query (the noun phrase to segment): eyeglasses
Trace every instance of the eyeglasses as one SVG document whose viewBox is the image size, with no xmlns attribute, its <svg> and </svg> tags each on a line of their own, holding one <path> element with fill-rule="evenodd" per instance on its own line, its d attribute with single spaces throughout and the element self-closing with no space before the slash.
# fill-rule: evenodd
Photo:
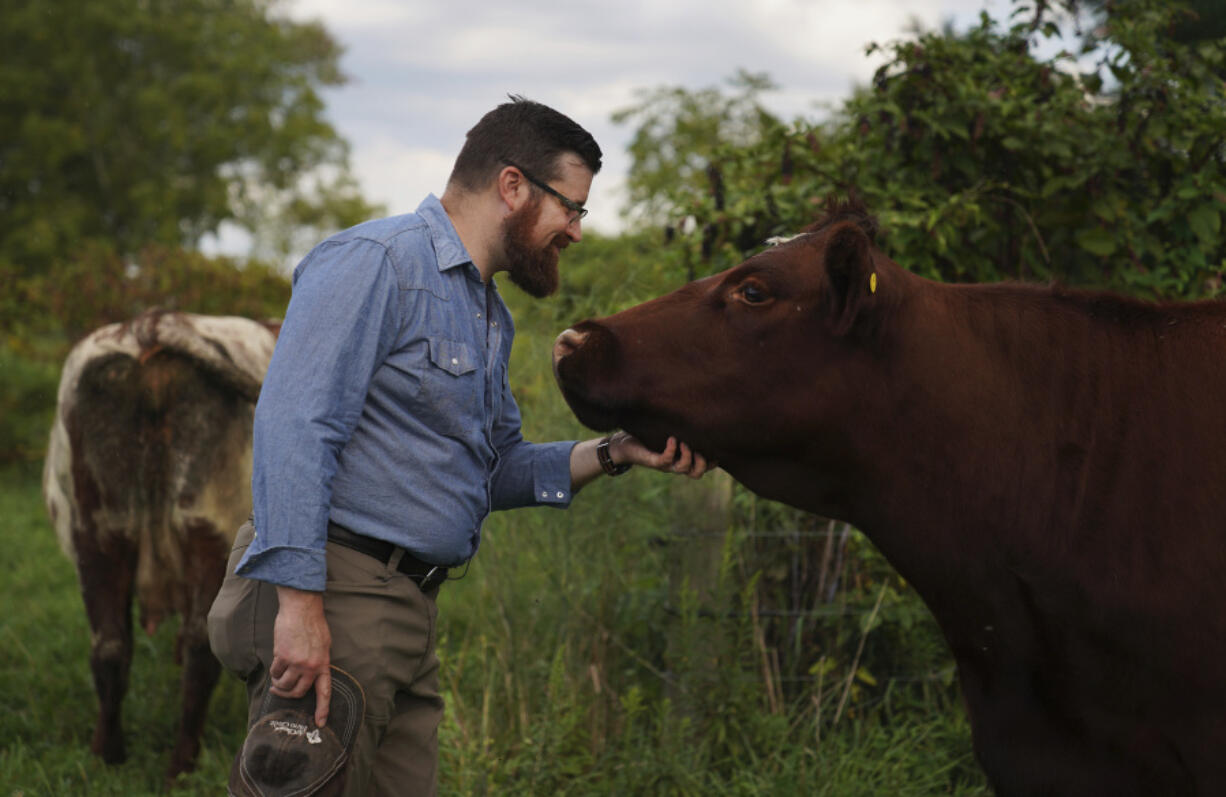
<svg viewBox="0 0 1226 797">
<path fill-rule="evenodd" d="M 544 182 L 536 178 L 517 164 L 508 160 L 503 160 L 505 164 L 517 169 L 529 182 L 556 198 L 570 213 L 575 214 L 570 220 L 572 222 L 581 220 L 588 214 L 588 210 L 581 204 L 565 196 Z"/>
</svg>

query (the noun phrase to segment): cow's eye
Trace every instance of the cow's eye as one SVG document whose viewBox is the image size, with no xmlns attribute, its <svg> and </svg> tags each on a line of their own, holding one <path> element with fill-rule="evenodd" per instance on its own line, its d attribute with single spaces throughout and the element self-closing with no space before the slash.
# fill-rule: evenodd
<svg viewBox="0 0 1226 797">
<path fill-rule="evenodd" d="M 769 299 L 769 295 L 763 287 L 754 283 L 747 283 L 741 286 L 740 292 L 745 302 L 751 304 L 760 304 L 765 302 Z"/>
</svg>

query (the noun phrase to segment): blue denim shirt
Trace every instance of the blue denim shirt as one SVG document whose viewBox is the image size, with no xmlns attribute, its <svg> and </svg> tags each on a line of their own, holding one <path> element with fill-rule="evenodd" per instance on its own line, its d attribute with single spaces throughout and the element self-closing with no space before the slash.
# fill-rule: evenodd
<svg viewBox="0 0 1226 797">
<path fill-rule="evenodd" d="M 254 428 L 253 497 L 256 537 L 237 569 L 244 576 L 315 592 L 324 589 L 326 525 L 329 518 L 352 531 L 403 546 L 425 561 L 446 566 L 463 562 L 477 552 L 483 520 L 491 510 L 538 504 L 566 507 L 572 498 L 569 459 L 574 441 L 535 445 L 522 440 L 520 416 L 506 377 L 513 336 L 513 321 L 492 280 L 485 285 L 438 199 L 431 195 L 411 214 L 367 222 L 336 235 L 317 246 L 294 270 L 292 295 L 256 409 Z"/>
</svg>

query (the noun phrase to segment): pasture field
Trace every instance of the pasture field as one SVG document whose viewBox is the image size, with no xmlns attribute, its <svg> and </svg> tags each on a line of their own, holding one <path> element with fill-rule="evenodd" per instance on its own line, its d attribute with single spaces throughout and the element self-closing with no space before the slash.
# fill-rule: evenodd
<svg viewBox="0 0 1226 797">
<path fill-rule="evenodd" d="M 831 526 L 750 496 L 718 472 L 696 483 L 638 470 L 587 486 L 569 510 L 527 509 L 495 514 L 486 524 L 481 550 L 463 579 L 446 584 L 440 593 L 442 681 L 448 708 L 441 734 L 441 792 L 445 795 L 822 795 L 832 797 L 991 794 L 970 752 L 970 733 L 942 641 L 925 609 L 862 536 L 844 530 L 829 544 Z M 0 542 L 6 567 L 0 586 L 0 795 L 221 795 L 233 752 L 241 742 L 246 707 L 241 684 L 226 673 L 213 697 L 197 771 L 179 779 L 168 793 L 162 783 L 179 710 L 179 674 L 172 651 L 177 622 L 169 621 L 150 638 L 139 630 L 123 720 L 130 759 L 108 768 L 88 752 L 97 706 L 88 666 L 88 630 L 74 571 L 59 549 L 42 506 L 37 460 L 0 468 Z M 623 258 L 624 269 L 605 269 L 593 245 L 593 267 L 569 271 L 570 290 L 551 303 L 532 302 L 514 290 L 503 290 L 518 324 L 512 382 L 530 440 L 590 437 L 571 416 L 553 384 L 548 353 L 554 334 L 573 320 L 630 303 L 662 286 L 651 259 Z M 45 410 L 26 423 L 44 422 Z"/>
<path fill-rule="evenodd" d="M 108 767 L 88 752 L 97 706 L 88 664 L 89 633 L 74 569 L 60 551 L 42 505 L 37 466 L 8 467 L 0 478 L 0 512 L 7 573 L 0 591 L 0 795 L 130 795 L 158 793 L 174 737 L 179 702 L 178 687 L 179 669 L 172 660 L 175 623 L 165 624 L 153 637 L 137 632 L 130 692 L 124 704 L 124 723 L 130 759 L 122 766 Z M 240 738 L 245 715 L 243 690 L 235 679 L 225 677 L 211 704 L 211 716 L 204 738 L 200 770 L 182 781 L 181 794 L 218 794 L 228 768 L 228 752 Z"/>
<path fill-rule="evenodd" d="M 969 729 L 949 688 L 936 687 L 925 699 L 905 683 L 858 692 L 834 722 L 842 678 L 832 671 L 824 694 L 810 686 L 787 693 L 770 687 L 759 664 L 761 650 L 741 621 L 704 617 L 694 593 L 671 583 L 668 547 L 643 529 L 661 527 L 661 505 L 673 499 L 652 474 L 634 474 L 624 484 L 596 486 L 569 512 L 517 511 L 493 519 L 480 557 L 463 580 L 446 585 L 440 599 L 445 635 L 441 642 L 448 713 L 442 734 L 442 793 L 462 795 L 510 794 L 979 795 L 988 793 L 969 751 Z M 88 669 L 88 632 L 73 570 L 58 548 L 42 509 L 36 469 L 28 466 L 4 471 L 0 495 L 7 576 L 0 587 L 0 796 L 160 794 L 178 711 L 178 668 L 173 660 L 174 622 L 149 637 L 138 631 L 131 687 L 123 708 L 130 760 L 108 768 L 87 751 L 97 706 Z M 227 674 L 213 697 L 198 771 L 178 780 L 171 794 L 219 795 L 245 718 L 241 685 Z M 643 496 L 642 508 L 614 500 L 624 488 Z"/>
</svg>

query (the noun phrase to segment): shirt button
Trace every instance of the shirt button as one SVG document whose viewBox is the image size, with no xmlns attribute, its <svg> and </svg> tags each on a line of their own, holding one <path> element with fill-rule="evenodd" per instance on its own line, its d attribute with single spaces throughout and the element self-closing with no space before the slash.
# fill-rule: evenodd
<svg viewBox="0 0 1226 797">
<path fill-rule="evenodd" d="M 565 493 L 561 491 L 556 492 L 556 496 L 558 499 L 562 499 L 565 497 Z"/>
<path fill-rule="evenodd" d="M 458 365 L 458 359 L 456 358 L 452 358 L 451 360 L 451 364 L 454 365 Z"/>
<path fill-rule="evenodd" d="M 494 321 L 495 322 L 491 322 L 491 324 L 493 327 L 497 327 L 498 326 L 498 322 Z"/>
<path fill-rule="evenodd" d="M 541 497 L 544 498 L 548 498 L 548 492 L 546 491 L 547 492 L 542 492 Z"/>
</svg>

